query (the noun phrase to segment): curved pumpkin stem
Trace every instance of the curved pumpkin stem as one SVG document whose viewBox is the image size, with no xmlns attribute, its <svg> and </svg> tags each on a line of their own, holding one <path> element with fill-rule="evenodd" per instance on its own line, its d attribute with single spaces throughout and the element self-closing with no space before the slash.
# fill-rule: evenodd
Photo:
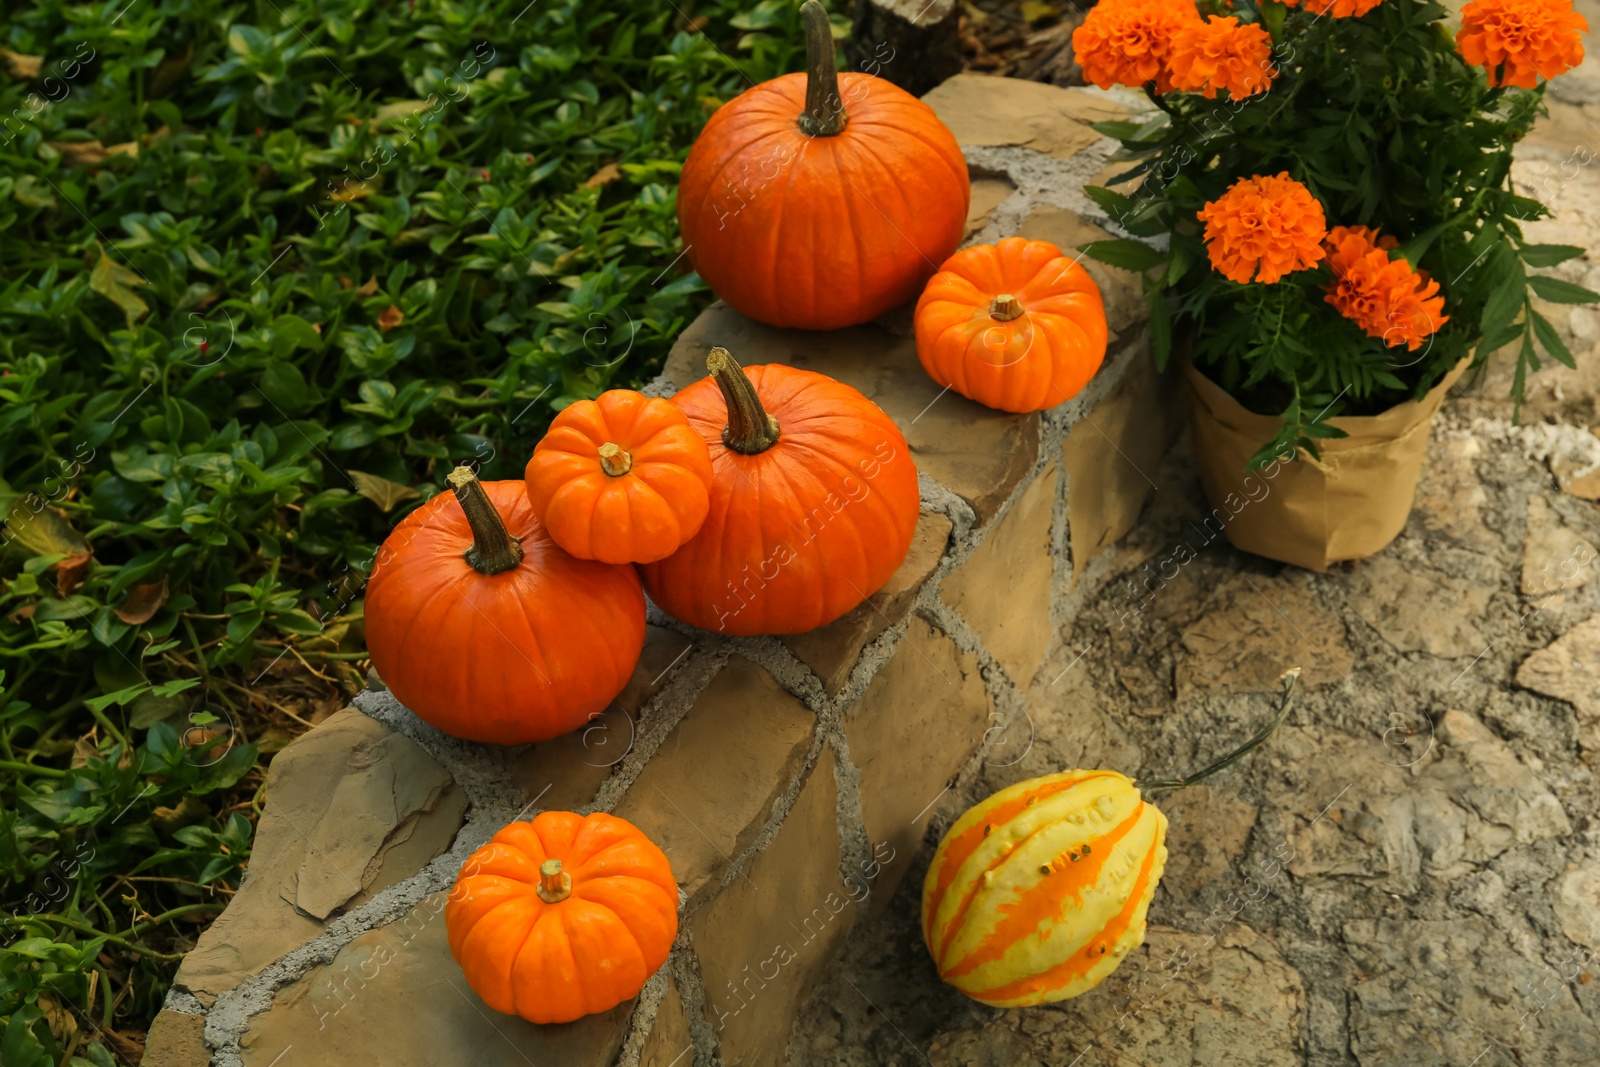
<svg viewBox="0 0 1600 1067">
<path fill-rule="evenodd" d="M 807 84 L 805 110 L 798 120 L 799 129 L 808 136 L 817 137 L 837 135 L 846 127 L 848 120 L 839 91 L 834 45 L 827 13 L 817 0 L 806 0 L 800 8 L 806 44 Z"/>
<path fill-rule="evenodd" d="M 722 434 L 723 441 L 730 449 L 743 454 L 757 454 L 771 447 L 779 440 L 780 430 L 777 419 L 767 414 L 754 387 L 737 362 L 725 348 L 715 347 L 707 355 L 707 369 L 719 386 L 725 401 L 729 421 Z"/>
<path fill-rule="evenodd" d="M 563 871 L 561 860 L 552 858 L 544 861 L 540 867 L 540 881 L 536 889 L 538 896 L 547 904 L 557 903 L 567 898 L 572 890 L 572 880 L 571 875 Z"/>
<path fill-rule="evenodd" d="M 472 530 L 474 542 L 464 555 L 467 562 L 479 573 L 491 575 L 514 569 L 524 557 L 520 541 L 510 534 L 502 517 L 488 497 L 481 483 L 469 466 L 458 466 L 451 471 L 446 480 L 451 486 Z"/>
<path fill-rule="evenodd" d="M 1232 764 L 1265 742 L 1268 738 L 1287 717 L 1296 683 L 1302 668 L 1296 667 L 1284 673 L 1279 679 L 1283 684 L 1283 695 L 1275 716 L 1272 721 L 1240 747 L 1204 769 L 1183 779 L 1158 781 L 1139 785 L 1146 801 L 1152 801 L 1158 796 L 1193 785 Z"/>
</svg>

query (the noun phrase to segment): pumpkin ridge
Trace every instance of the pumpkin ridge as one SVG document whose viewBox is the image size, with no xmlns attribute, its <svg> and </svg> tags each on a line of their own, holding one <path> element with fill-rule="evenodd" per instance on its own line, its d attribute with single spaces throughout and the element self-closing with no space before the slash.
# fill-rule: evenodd
<svg viewBox="0 0 1600 1067">
<path fill-rule="evenodd" d="M 901 204 L 909 210 L 911 203 L 911 199 L 900 179 L 900 175 L 881 158 L 870 143 L 862 143 L 861 148 L 863 154 L 873 159 L 889 177 L 889 182 L 899 197 Z M 907 236 L 893 221 L 889 216 L 863 193 L 857 190 L 858 194 L 872 206 L 889 226 L 912 248 L 928 267 L 928 271 L 923 273 L 923 278 L 938 271 L 938 266 L 917 243 Z M 844 168 L 840 167 L 839 172 L 843 179 L 849 181 Z M 858 255 L 858 264 L 865 270 L 865 259 Z"/>
<path fill-rule="evenodd" d="M 1144 904 L 1147 890 L 1153 894 L 1151 875 L 1158 857 L 1164 849 L 1159 831 L 1155 844 L 1145 856 L 1140 872 L 1122 909 L 1114 919 L 1069 958 L 1041 973 L 970 994 L 986 1000 L 1008 1000 L 1083 978 L 1104 957 L 1104 953 L 1093 953 L 1095 945 L 1116 942 L 1131 926 L 1134 917 Z"/>
<path fill-rule="evenodd" d="M 1059 920 L 1061 911 L 1069 902 L 1065 897 L 1053 899 L 1063 882 L 1072 893 L 1072 901 L 1081 904 L 1083 891 L 1096 882 L 1107 861 L 1115 854 L 1118 844 L 1132 832 L 1143 818 L 1145 804 L 1141 801 L 1126 818 L 1101 839 L 1095 841 L 1096 848 L 1083 860 L 1071 864 L 1059 874 L 1047 876 L 1012 901 L 995 907 L 1001 918 L 982 942 L 948 969 L 941 967 L 941 978 L 948 980 L 966 975 L 983 965 L 1002 958 L 1017 939 L 1037 932 L 1040 925 L 1053 918 Z M 1017 843 L 1012 852 L 1004 855 L 987 871 L 995 871 L 1009 861 L 1036 836 L 1053 828 L 1054 824 L 1046 823 Z M 1042 913 L 1040 902 L 1058 905 L 1052 912 Z"/>
<path fill-rule="evenodd" d="M 787 173 L 772 211 L 778 221 L 771 228 L 771 236 L 764 252 L 774 265 L 772 270 L 759 272 L 763 282 L 767 287 L 768 306 L 782 307 L 785 302 L 782 295 L 776 265 L 780 259 L 778 252 L 783 246 L 782 238 L 783 228 L 789 214 L 784 208 L 792 191 L 797 175 L 801 170 L 815 139 L 803 136 L 799 150 L 789 164 Z M 814 294 L 809 294 L 809 303 L 815 305 Z"/>
<path fill-rule="evenodd" d="M 764 141 L 773 138 L 786 136 L 788 131 L 781 129 L 759 131 L 747 142 L 731 147 L 707 181 L 705 197 L 699 210 L 702 212 L 717 203 L 715 187 L 718 180 L 722 179 L 727 171 L 743 154 L 756 148 Z"/>
</svg>

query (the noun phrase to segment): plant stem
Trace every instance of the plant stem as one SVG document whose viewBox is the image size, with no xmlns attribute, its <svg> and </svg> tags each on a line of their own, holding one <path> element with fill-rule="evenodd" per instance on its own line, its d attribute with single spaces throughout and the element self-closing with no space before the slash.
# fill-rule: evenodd
<svg viewBox="0 0 1600 1067">
<path fill-rule="evenodd" d="M 1240 747 L 1202 770 L 1183 779 L 1157 781 L 1141 785 L 1141 791 L 1147 801 L 1152 801 L 1158 796 L 1193 785 L 1232 764 L 1262 744 L 1285 719 L 1292 702 L 1292 697 L 1301 669 L 1296 666 L 1283 674 L 1280 679 L 1283 683 L 1283 695 L 1275 716 L 1271 722 Z"/>
<path fill-rule="evenodd" d="M 826 12 L 817 0 L 806 0 L 800 8 L 806 44 L 807 86 L 805 109 L 797 121 L 801 132 L 811 137 L 834 136 L 844 129 L 848 120 L 839 91 L 835 52 L 829 21 Z"/>
<path fill-rule="evenodd" d="M 0 760 L 0 770 L 7 770 L 22 773 L 28 773 L 57 778 L 66 777 L 69 773 L 68 771 L 54 768 L 40 766 L 28 763 L 9 760 Z"/>
<path fill-rule="evenodd" d="M 724 397 L 729 421 L 722 434 L 723 441 L 731 449 L 742 454 L 757 454 L 771 447 L 779 439 L 780 429 L 777 419 L 767 414 L 755 389 L 736 361 L 725 348 L 712 348 L 707 357 L 707 369 L 716 381 Z"/>
<path fill-rule="evenodd" d="M 481 483 L 469 467 L 459 466 L 451 471 L 446 480 L 451 486 L 472 530 L 474 543 L 465 554 L 466 561 L 480 574 L 493 575 L 513 569 L 519 565 L 523 557 L 521 542 L 510 534 L 502 517 L 488 497 Z"/>
</svg>

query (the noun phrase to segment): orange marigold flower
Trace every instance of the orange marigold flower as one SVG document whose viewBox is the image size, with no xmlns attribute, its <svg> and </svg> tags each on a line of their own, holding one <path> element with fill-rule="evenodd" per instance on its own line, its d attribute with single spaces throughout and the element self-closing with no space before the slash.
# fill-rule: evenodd
<svg viewBox="0 0 1600 1067">
<path fill-rule="evenodd" d="M 1325 300 L 1370 335 L 1392 348 L 1404 343 L 1412 352 L 1449 320 L 1443 313 L 1444 297 L 1438 296 L 1439 284 L 1403 259 L 1390 259 L 1388 249 L 1398 246 L 1398 240 L 1365 227 L 1335 227 L 1326 238 L 1328 261 L 1335 279 L 1327 288 Z"/>
<path fill-rule="evenodd" d="M 1168 57 L 1171 87 L 1179 90 L 1202 91 L 1208 99 L 1214 99 L 1220 90 L 1227 90 L 1232 99 L 1240 99 L 1266 90 L 1276 73 L 1271 61 L 1272 44 L 1268 33 L 1258 24 L 1241 24 L 1237 17 L 1210 16 L 1206 21 L 1184 25 L 1173 36 Z"/>
<path fill-rule="evenodd" d="M 1191 0 L 1104 0 L 1090 10 L 1084 22 L 1073 32 L 1072 41 L 1076 60 L 1082 69 L 1086 80 L 1102 88 L 1117 84 L 1138 87 L 1155 80 L 1159 92 L 1168 89 L 1166 60 L 1174 34 L 1185 25 L 1199 21 L 1199 14 Z"/>
<path fill-rule="evenodd" d="M 1204 234 L 1212 267 L 1234 282 L 1247 283 L 1253 279 L 1271 285 L 1290 272 L 1307 269 L 1324 257 L 1322 242 L 1327 233 L 1324 209 L 1305 186 L 1282 172 L 1275 176 L 1254 176 L 1236 181 L 1221 198 L 1206 204 L 1197 216 L 1206 223 Z"/>
<path fill-rule="evenodd" d="M 1318 15 L 1330 14 L 1335 18 L 1360 17 L 1377 7 L 1383 0 L 1285 0 L 1287 6 L 1303 6 L 1308 10 Z"/>
<path fill-rule="evenodd" d="M 1491 86 L 1506 85 L 1534 89 L 1540 76 L 1548 80 L 1581 64 L 1585 55 L 1579 33 L 1590 29 L 1584 16 L 1574 11 L 1571 0 L 1471 0 L 1462 11 L 1462 25 L 1456 36 L 1458 48 L 1466 62 L 1486 68 Z"/>
</svg>

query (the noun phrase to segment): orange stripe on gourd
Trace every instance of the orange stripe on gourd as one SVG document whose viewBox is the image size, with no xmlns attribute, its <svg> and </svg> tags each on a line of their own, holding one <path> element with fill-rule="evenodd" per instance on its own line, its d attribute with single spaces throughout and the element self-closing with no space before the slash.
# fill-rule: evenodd
<svg viewBox="0 0 1600 1067">
<path fill-rule="evenodd" d="M 1028 781 L 998 792 L 960 817 L 947 832 L 925 880 L 924 897 L 933 896 L 935 908 L 954 880 L 961 866 L 985 840 L 993 826 L 1008 822 L 1026 809 L 1085 780 L 1114 772 L 1099 772 L 1075 770 Z M 923 929 L 925 941 L 931 945 L 934 909 L 924 908 Z"/>
<path fill-rule="evenodd" d="M 999 920 L 978 947 L 953 964 L 946 960 L 940 976 L 948 980 L 965 976 L 984 964 L 1003 958 L 1017 939 L 1037 932 L 1042 925 L 1060 921 L 1069 904 L 1081 904 L 1085 891 L 1096 884 L 1115 847 L 1139 822 L 1143 813 L 1142 804 L 1110 833 L 1092 842 L 1093 848 L 1079 860 L 1067 861 L 1061 855 L 1050 861 L 1051 874 L 1038 873 L 1036 882 L 1013 901 L 996 905 L 995 910 Z M 1057 876 L 1057 862 L 1066 864 L 1066 869 Z M 1046 828 L 1035 832 L 1035 836 L 1046 832 Z"/>
<path fill-rule="evenodd" d="M 1113 970 L 1124 954 L 1143 943 L 1144 917 L 1166 857 L 1165 846 L 1159 843 L 1146 854 L 1133 890 L 1117 917 L 1069 959 L 1041 973 L 1028 976 L 1006 984 L 977 991 L 965 991 L 975 999 L 998 1006 L 1022 1006 L 1063 998 L 1037 995 L 1055 990 L 1068 989 L 1087 978 L 1095 967 L 1111 958 L 1111 965 L 1104 970 L 1106 974 Z M 1097 976 L 1083 988 L 1090 988 L 1103 978 L 1104 974 Z"/>
</svg>

